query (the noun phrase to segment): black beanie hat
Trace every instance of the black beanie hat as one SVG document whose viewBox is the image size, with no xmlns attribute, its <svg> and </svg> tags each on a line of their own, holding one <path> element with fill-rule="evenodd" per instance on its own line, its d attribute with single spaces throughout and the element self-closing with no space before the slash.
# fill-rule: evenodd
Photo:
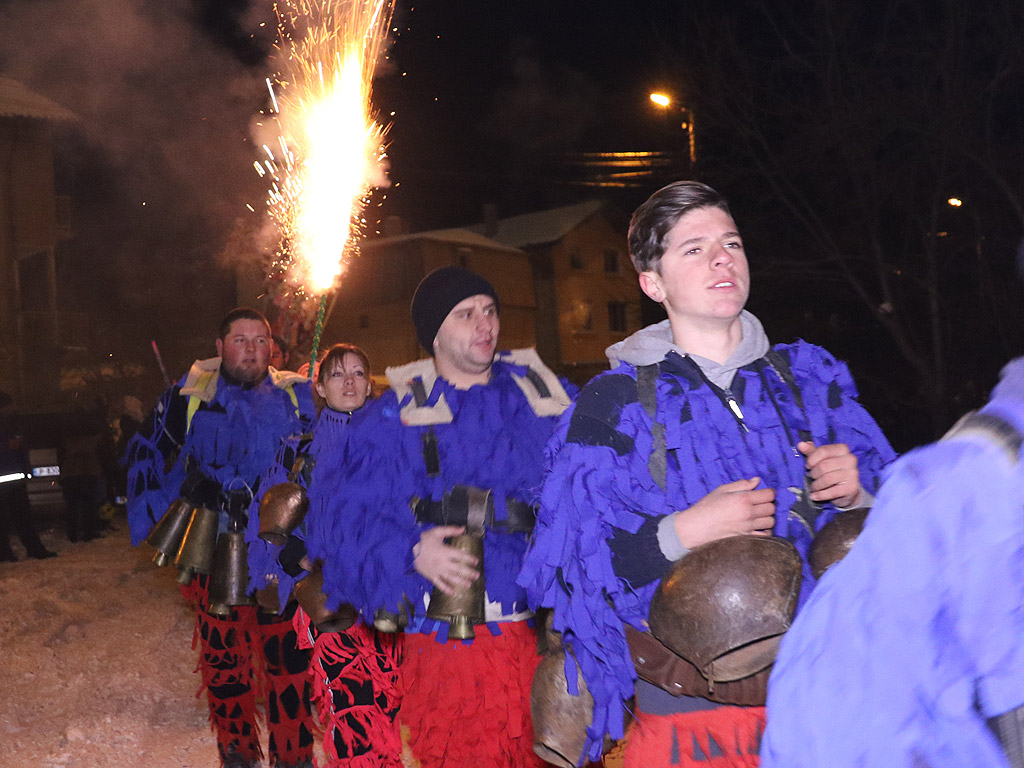
<svg viewBox="0 0 1024 768">
<path fill-rule="evenodd" d="M 467 298 L 478 295 L 487 295 L 494 299 L 497 308 L 499 304 L 499 299 L 492 285 L 480 275 L 458 266 L 447 266 L 436 269 L 423 278 L 416 290 L 411 305 L 411 316 L 418 340 L 427 351 L 433 354 L 433 342 L 439 329 L 447 316 L 454 307 Z"/>
</svg>

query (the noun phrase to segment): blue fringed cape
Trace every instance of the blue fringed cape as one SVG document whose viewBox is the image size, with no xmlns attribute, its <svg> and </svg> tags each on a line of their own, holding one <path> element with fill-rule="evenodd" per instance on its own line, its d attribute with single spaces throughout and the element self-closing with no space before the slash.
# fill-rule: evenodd
<svg viewBox="0 0 1024 768">
<path fill-rule="evenodd" d="M 288 388 L 276 385 L 270 375 L 254 386 L 237 386 L 215 376 L 207 384 L 189 425 L 187 415 L 190 398 L 187 377 L 164 392 L 152 414 L 129 442 L 126 453 L 128 468 L 128 518 L 133 546 L 141 543 L 176 497 L 188 472 L 200 473 L 226 490 L 247 488 L 255 493 L 261 473 L 273 462 L 283 438 L 303 431 L 315 414 L 309 383 L 289 378 Z M 193 367 L 193 371 L 211 361 L 200 361 Z"/>
<path fill-rule="evenodd" d="M 1014 460 L 993 441 L 976 433 L 958 435 L 908 454 L 893 466 L 852 551 L 826 574 L 783 641 L 769 684 L 767 727 L 761 753 L 764 768 L 832 768 L 1001 767 L 1009 764 L 984 720 L 1024 705 L 1024 463 Z M 993 399 L 981 412 L 998 415 L 1024 434 L 1024 360 L 1018 360 L 1006 371 Z"/>
<path fill-rule="evenodd" d="M 421 441 L 431 428 L 403 425 L 399 410 L 409 402 L 390 391 L 363 409 L 366 415 L 353 425 L 345 460 L 328 465 L 321 457 L 316 475 L 331 503 L 309 513 L 308 544 L 310 556 L 322 559 L 328 606 L 350 601 L 371 621 L 377 608 L 397 611 L 404 597 L 420 615 L 425 597 L 432 585 L 414 570 L 412 549 L 425 527 L 416 522 L 410 504 L 415 497 L 440 501 L 445 491 L 458 483 L 494 489 L 497 520 L 506 518 L 506 496 L 532 505 L 538 501 L 543 475 L 543 449 L 558 421 L 553 417 L 538 417 L 510 374 L 526 371 L 503 361 L 494 362 L 490 383 L 459 391 L 439 376 L 428 394 L 427 405 L 433 405 L 443 395 L 453 415 L 451 422 L 434 425 L 440 461 L 440 476 L 429 478 Z M 489 600 L 500 602 L 504 615 L 527 610 L 525 591 L 514 582 L 528 542 L 525 533 L 500 533 L 490 528 L 485 534 L 484 572 Z"/>
<path fill-rule="evenodd" d="M 336 461 L 342 461 L 350 430 L 350 423 L 360 412 L 351 415 L 324 407 L 311 435 L 294 436 L 285 440 L 275 461 L 262 477 L 259 491 L 250 508 L 246 536 L 251 591 L 266 587 L 269 578 L 276 577 L 280 605 L 286 605 L 296 581 L 304 576 L 292 577 L 284 571 L 278 559 L 283 547 L 269 544 L 259 538 L 259 505 L 266 490 L 276 484 L 288 481 L 288 476 L 298 455 L 305 454 L 313 471 L 299 473 L 295 480 L 306 489 L 311 509 L 321 510 L 313 515 L 322 514 L 325 503 L 329 501 L 319 490 L 321 486 L 317 481 L 317 467 L 322 460 L 325 467 Z M 294 535 L 305 540 L 308 523 L 304 520 Z"/>
<path fill-rule="evenodd" d="M 802 342 L 774 347 L 787 359 L 804 403 L 800 409 L 788 384 L 761 360 L 739 369 L 730 388 L 742 409 L 749 432 L 744 431 L 725 404 L 700 375 L 694 363 L 671 351 L 662 362 L 656 386 L 657 420 L 664 425 L 668 466 L 665 492 L 653 479 L 647 465 L 652 448 L 652 421 L 637 398 L 636 368 L 624 363 L 592 380 L 565 414 L 547 450 L 550 471 L 544 486 L 535 538 L 519 580 L 527 588 L 531 607 L 554 607 L 554 624 L 571 646 L 595 702 L 594 719 L 588 734 L 587 751 L 592 760 L 599 757 L 603 734 L 622 737 L 623 705 L 633 695 L 636 676 L 624 635 L 625 623 L 644 630 L 651 598 L 661 578 L 635 587 L 615 572 L 609 540 L 617 533 L 650 534 L 664 516 L 688 507 L 722 484 L 756 476 L 776 491 L 776 534 L 792 541 L 804 557 L 814 535 L 808 524 L 789 509 L 804 485 L 805 459 L 795 451 L 799 430 L 807 430 L 816 444 L 846 443 L 858 457 L 862 486 L 871 493 L 877 488 L 880 472 L 895 456 L 879 427 L 856 401 L 856 390 L 847 368 L 816 346 Z M 837 511 L 824 504 L 813 526 L 819 530 Z M 802 594 L 809 594 L 814 581 L 805 561 Z"/>
</svg>

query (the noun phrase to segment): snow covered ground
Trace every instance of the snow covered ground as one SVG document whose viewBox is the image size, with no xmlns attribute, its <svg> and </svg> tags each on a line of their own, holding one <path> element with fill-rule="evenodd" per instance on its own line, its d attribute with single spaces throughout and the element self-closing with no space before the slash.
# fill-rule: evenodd
<svg viewBox="0 0 1024 768">
<path fill-rule="evenodd" d="M 113 766 L 144 766 L 148 768 L 216 768 L 218 761 L 214 737 L 208 725 L 205 695 L 196 697 L 201 679 L 195 674 L 196 652 L 191 649 L 194 619 L 180 595 L 173 568 L 156 568 L 147 547 L 130 548 L 125 519 L 114 519 L 117 530 L 91 542 L 70 544 L 59 530 L 43 530 L 44 545 L 59 552 L 57 558 L 0 563 L 0 763 L 3 768 L 109 768 Z M 22 558 L 20 543 L 14 538 L 12 545 Z"/>
</svg>

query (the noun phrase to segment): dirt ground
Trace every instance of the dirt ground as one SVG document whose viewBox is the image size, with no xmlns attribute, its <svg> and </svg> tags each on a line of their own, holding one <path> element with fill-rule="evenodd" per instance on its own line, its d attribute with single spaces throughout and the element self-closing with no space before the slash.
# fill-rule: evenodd
<svg viewBox="0 0 1024 768">
<path fill-rule="evenodd" d="M 91 542 L 71 544 L 56 528 L 41 532 L 46 546 L 59 552 L 58 558 L 0 563 L 0 592 L 4 604 L 0 617 L 0 765 L 46 768 L 108 768 L 112 766 L 145 766 L 149 768 L 217 767 L 216 744 L 208 724 L 205 697 L 196 698 L 200 677 L 193 673 L 197 655 L 191 648 L 194 617 L 180 596 L 172 568 L 157 569 L 150 561 L 150 551 L 130 548 L 126 521 L 114 519 L 116 529 Z M 11 543 L 20 557 L 25 556 L 16 539 Z"/>
</svg>

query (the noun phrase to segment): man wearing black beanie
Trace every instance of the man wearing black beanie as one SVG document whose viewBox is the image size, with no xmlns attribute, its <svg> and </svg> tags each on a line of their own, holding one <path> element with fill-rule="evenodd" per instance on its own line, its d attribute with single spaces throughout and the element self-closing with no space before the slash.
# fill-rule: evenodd
<svg viewBox="0 0 1024 768">
<path fill-rule="evenodd" d="M 542 766 L 534 754 L 529 705 L 531 680 L 539 658 L 524 591 L 515 582 L 532 528 L 542 480 L 544 448 L 570 398 L 567 384 L 553 374 L 532 349 L 496 353 L 500 328 L 498 295 L 486 278 L 457 266 L 435 269 L 419 284 L 410 311 L 417 338 L 432 357 L 387 370 L 391 389 L 355 419 L 347 456 L 335 470 L 340 493 L 324 526 L 310 518 L 310 528 L 324 530 L 320 541 L 312 541 L 309 554 L 323 560 L 325 589 L 330 599 L 352 603 L 381 630 L 405 627 L 404 696 L 399 717 L 412 757 L 425 768 L 475 768 L 482 765 Z M 480 599 L 476 609 L 438 608 L 445 596 L 459 599 L 475 589 Z"/>
</svg>

